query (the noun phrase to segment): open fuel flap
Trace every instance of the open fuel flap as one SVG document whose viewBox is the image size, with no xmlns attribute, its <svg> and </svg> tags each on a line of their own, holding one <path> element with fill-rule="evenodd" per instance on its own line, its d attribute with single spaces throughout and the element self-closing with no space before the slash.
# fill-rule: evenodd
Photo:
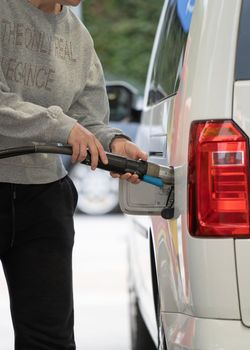
<svg viewBox="0 0 250 350">
<path fill-rule="evenodd" d="M 120 180 L 119 185 L 119 200 L 120 206 L 122 211 L 127 214 L 138 215 L 160 215 L 166 219 L 170 219 L 174 218 L 175 214 L 174 205 L 174 185 L 165 185 L 161 188 L 154 186 L 144 182 L 136 185 L 130 183 L 126 181 Z"/>
</svg>

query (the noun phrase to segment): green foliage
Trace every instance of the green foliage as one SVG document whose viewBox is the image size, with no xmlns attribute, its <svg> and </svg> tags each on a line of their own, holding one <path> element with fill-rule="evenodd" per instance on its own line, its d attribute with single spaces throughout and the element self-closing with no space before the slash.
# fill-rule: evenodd
<svg viewBox="0 0 250 350">
<path fill-rule="evenodd" d="M 138 84 L 144 86 L 148 64 L 159 17 L 163 2 L 163 0 L 87 0 L 84 3 L 84 22 L 94 39 L 96 50 L 102 62 L 107 78 L 125 79 Z"/>
</svg>

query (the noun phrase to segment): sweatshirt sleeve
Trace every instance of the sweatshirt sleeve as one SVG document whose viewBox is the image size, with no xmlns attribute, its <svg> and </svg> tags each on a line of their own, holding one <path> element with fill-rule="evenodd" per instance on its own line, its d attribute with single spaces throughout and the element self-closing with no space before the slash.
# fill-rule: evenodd
<svg viewBox="0 0 250 350">
<path fill-rule="evenodd" d="M 68 136 L 76 121 L 63 113 L 63 110 L 58 106 L 51 106 L 47 108 L 23 100 L 18 94 L 11 92 L 6 81 L 0 64 L 0 117 L 1 121 L 0 126 L 0 135 L 8 137 L 30 141 L 53 143 L 67 143 Z"/>
<path fill-rule="evenodd" d="M 110 142 L 116 137 L 121 136 L 130 140 L 128 136 L 124 135 L 120 129 L 112 128 L 108 126 L 109 120 L 109 104 L 107 95 L 102 67 L 94 49 L 93 48 L 91 63 L 86 84 L 77 99 L 72 105 L 67 114 L 71 117 L 77 119 L 79 123 L 85 127 L 97 137 L 106 151 L 110 151 Z"/>
</svg>

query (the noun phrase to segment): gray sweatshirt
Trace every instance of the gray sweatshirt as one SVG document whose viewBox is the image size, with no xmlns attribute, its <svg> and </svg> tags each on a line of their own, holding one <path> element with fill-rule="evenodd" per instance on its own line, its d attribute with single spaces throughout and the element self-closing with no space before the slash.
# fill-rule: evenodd
<svg viewBox="0 0 250 350">
<path fill-rule="evenodd" d="M 96 136 L 107 150 L 112 139 L 117 135 L 121 135 L 121 131 L 107 126 L 109 115 L 109 109 L 102 68 L 95 52 L 92 39 L 84 26 L 68 7 L 64 6 L 62 12 L 58 15 L 45 13 L 32 5 L 28 0 L 0 0 L 0 149 L 29 145 L 37 143 L 66 143 L 70 132 L 75 123 L 79 122 Z M 21 156 L 0 160 L 0 182 L 7 182 L 29 184 L 52 182 L 67 175 L 59 155 L 36 154 Z"/>
</svg>

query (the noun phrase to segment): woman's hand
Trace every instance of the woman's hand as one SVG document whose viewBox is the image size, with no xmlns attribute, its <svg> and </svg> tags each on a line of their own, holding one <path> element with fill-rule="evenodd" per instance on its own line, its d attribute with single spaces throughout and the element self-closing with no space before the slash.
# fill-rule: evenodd
<svg viewBox="0 0 250 350">
<path fill-rule="evenodd" d="M 141 159 L 146 161 L 148 157 L 146 153 L 137 146 L 137 145 L 130 141 L 124 138 L 116 138 L 112 141 L 111 145 L 111 149 L 112 153 L 113 153 L 124 156 L 131 159 L 135 159 L 136 160 Z M 139 184 L 140 180 L 137 174 L 126 173 L 121 175 L 116 173 L 110 172 L 112 173 L 110 173 L 113 178 L 118 178 L 129 181 L 130 182 L 134 184 Z"/>
</svg>

